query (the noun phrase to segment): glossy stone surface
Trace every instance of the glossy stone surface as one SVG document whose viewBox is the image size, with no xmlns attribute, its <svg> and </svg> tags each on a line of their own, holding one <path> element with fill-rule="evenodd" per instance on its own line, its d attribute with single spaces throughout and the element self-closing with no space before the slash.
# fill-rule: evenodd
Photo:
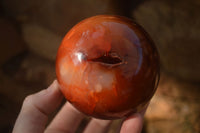
<svg viewBox="0 0 200 133">
<path fill-rule="evenodd" d="M 158 83 L 159 75 L 159 58 L 158 53 L 153 42 L 147 33 L 143 29 L 143 28 L 134 22 L 124 17 L 101 15 L 99 16 L 95 16 L 82 21 L 71 29 L 64 38 L 58 50 L 56 62 L 56 72 L 58 81 L 61 89 L 67 100 L 73 104 L 77 109 L 86 114 L 95 117 L 103 119 L 112 119 L 121 118 L 137 112 L 142 111 L 149 102 L 155 91 Z"/>
</svg>

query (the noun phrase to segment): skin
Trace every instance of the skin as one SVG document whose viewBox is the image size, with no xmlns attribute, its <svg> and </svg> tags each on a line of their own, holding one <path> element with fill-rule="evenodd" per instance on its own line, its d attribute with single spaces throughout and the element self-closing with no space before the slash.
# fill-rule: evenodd
<svg viewBox="0 0 200 133">
<path fill-rule="evenodd" d="M 63 98 L 63 96 L 59 88 L 58 82 L 55 80 L 48 88 L 41 91 L 35 94 L 26 97 L 23 103 L 22 108 L 15 123 L 14 128 L 12 133 L 74 133 L 78 127 L 81 121 L 85 116 L 74 108 L 69 102 L 65 103 L 61 110 L 58 113 L 49 125 L 47 127 L 48 118 L 51 113 L 56 110 L 59 105 L 60 105 Z M 142 129 L 144 112 L 140 113 L 134 114 L 130 116 L 123 121 L 120 133 L 140 133 Z M 86 133 L 103 133 L 107 132 L 112 121 L 108 120 L 103 120 L 92 118 L 91 120 L 83 132 Z"/>
</svg>

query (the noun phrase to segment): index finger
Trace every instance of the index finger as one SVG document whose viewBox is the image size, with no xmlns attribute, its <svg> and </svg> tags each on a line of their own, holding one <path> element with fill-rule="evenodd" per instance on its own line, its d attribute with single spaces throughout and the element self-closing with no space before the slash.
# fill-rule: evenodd
<svg viewBox="0 0 200 133">
<path fill-rule="evenodd" d="M 22 108 L 14 126 L 13 133 L 43 133 L 45 129 L 47 121 L 48 121 L 48 115 L 51 113 L 58 107 L 62 100 L 63 96 L 59 89 L 59 87 L 57 81 L 55 80 L 51 85 L 50 87 L 35 94 L 29 96 L 25 98 Z"/>
</svg>

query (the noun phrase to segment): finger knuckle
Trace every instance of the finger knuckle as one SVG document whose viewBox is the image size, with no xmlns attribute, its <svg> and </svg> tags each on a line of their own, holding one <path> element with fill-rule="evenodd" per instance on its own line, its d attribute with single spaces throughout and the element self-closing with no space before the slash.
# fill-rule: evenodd
<svg viewBox="0 0 200 133">
<path fill-rule="evenodd" d="M 23 104 L 23 106 L 28 106 L 32 104 L 33 103 L 34 95 L 29 95 L 25 97 Z"/>
</svg>

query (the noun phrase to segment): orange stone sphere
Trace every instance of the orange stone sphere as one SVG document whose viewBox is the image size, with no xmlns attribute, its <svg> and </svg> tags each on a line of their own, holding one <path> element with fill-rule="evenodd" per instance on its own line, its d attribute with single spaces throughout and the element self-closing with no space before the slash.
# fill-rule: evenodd
<svg viewBox="0 0 200 133">
<path fill-rule="evenodd" d="M 68 101 L 74 105 L 78 110 L 90 116 L 103 119 L 115 119 L 125 117 L 131 114 L 142 111 L 150 101 L 156 90 L 159 78 L 159 58 L 157 50 L 152 40 L 141 26 L 129 19 L 120 16 L 100 15 L 83 20 L 71 29 L 64 38 L 58 50 L 56 62 L 56 75 L 62 92 Z"/>
</svg>

